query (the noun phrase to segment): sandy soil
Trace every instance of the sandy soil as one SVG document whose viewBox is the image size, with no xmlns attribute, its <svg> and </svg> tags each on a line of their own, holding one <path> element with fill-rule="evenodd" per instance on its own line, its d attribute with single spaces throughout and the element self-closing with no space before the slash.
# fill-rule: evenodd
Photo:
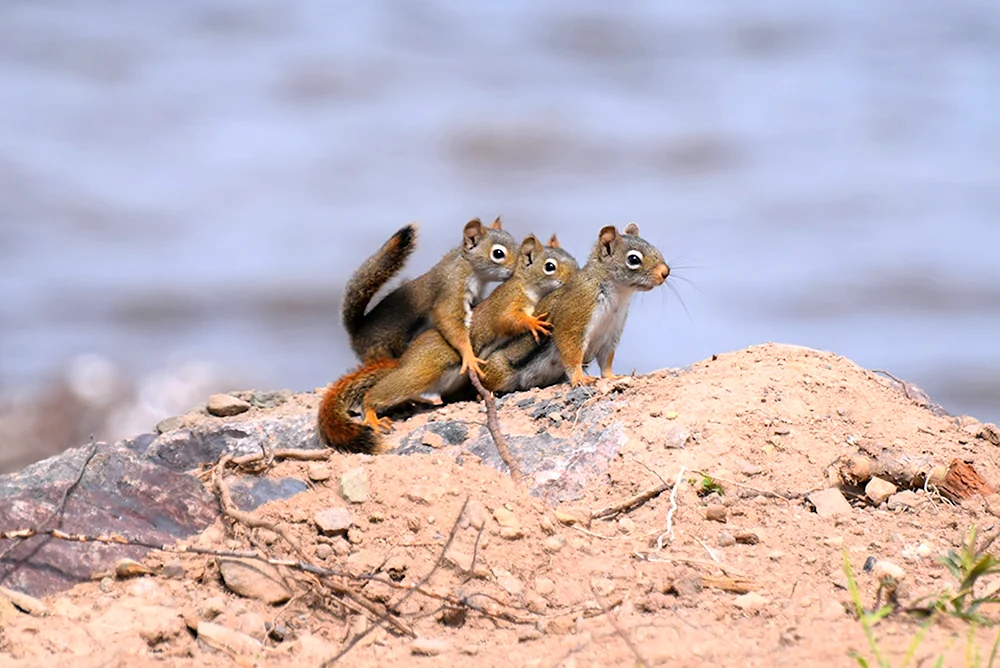
<svg viewBox="0 0 1000 668">
<path fill-rule="evenodd" d="M 625 635 L 648 665 L 851 666 L 850 650 L 868 652 L 862 629 L 850 609 L 842 563 L 844 550 L 853 564 L 866 603 L 874 603 L 877 582 L 861 568 L 869 557 L 892 561 L 906 570 L 900 597 L 906 604 L 955 584 L 937 558 L 960 544 L 970 523 L 989 533 L 999 524 L 989 501 L 979 496 L 958 506 L 920 490 L 915 507 L 874 507 L 847 492 L 854 508 L 844 516 L 820 517 L 803 497 L 833 484 L 831 464 L 862 442 L 883 444 L 945 464 L 956 458 L 969 462 L 994 486 L 1000 479 L 1000 449 L 978 437 L 976 420 L 935 415 L 881 377 L 833 354 L 769 343 L 700 362 L 689 368 L 600 383 L 592 402 L 609 401 L 628 439 L 605 475 L 591 481 L 571 507 L 552 508 L 471 457 L 460 464 L 444 454 L 372 457 L 335 455 L 326 463 L 279 462 L 267 475 L 310 479 L 310 491 L 261 507 L 255 513 L 286 528 L 316 564 L 360 575 L 376 573 L 404 585 L 419 582 L 440 562 L 425 589 L 464 598 L 480 611 L 445 611 L 440 600 L 373 582 L 356 586 L 368 600 L 388 602 L 422 640 L 417 642 L 385 627 L 370 632 L 338 662 L 343 665 L 433 665 L 530 666 L 637 665 Z M 51 615 L 34 617 L 0 605 L 0 664 L 7 666 L 318 666 L 369 626 L 371 617 L 348 611 L 309 577 L 285 570 L 295 594 L 287 604 L 273 605 L 232 593 L 223 585 L 214 556 L 152 554 L 144 562 L 155 575 L 128 579 L 103 578 L 46 600 Z M 189 544 L 226 550 L 263 549 L 276 557 L 295 557 L 271 531 L 229 527 L 220 521 Z M 915 656 L 929 665 L 944 651 L 947 665 L 964 665 L 967 625 L 946 618 L 933 626 Z M 670 508 L 670 490 L 614 519 L 586 521 L 586 515 L 665 482 L 672 486 L 677 479 L 671 537 L 658 546 Z M 212 649 L 192 629 L 208 620 L 258 639 L 262 645 L 228 652 Z M 919 626 L 901 613 L 880 622 L 876 632 L 896 664 Z M 482 422 L 478 405 L 467 403 L 431 410 L 397 423 L 393 439 L 435 418 Z M 321 535 L 314 521 L 317 511 L 346 506 L 354 522 L 345 537 Z M 340 496 L 340 475 L 359 467 L 367 473 L 370 491 L 365 502 L 349 504 Z M 507 433 L 534 434 L 540 424 L 508 399 L 499 415 Z M 319 397 L 304 393 L 279 409 L 288 414 L 314 410 Z M 725 494 L 701 496 L 701 472 L 714 476 Z M 973 641 L 986 655 L 995 637 L 985 629 Z M 572 435 L 572 420 L 547 425 L 556 436 Z M 725 522 L 707 519 L 709 505 L 723 505 Z M 456 522 L 455 539 L 442 560 L 442 548 Z M 533 394 L 547 398 L 567 389 L 556 386 Z M 750 595 L 725 590 L 743 583 Z M 619 632 L 601 606 L 612 608 Z M 521 529 L 503 531 L 498 518 Z"/>
</svg>

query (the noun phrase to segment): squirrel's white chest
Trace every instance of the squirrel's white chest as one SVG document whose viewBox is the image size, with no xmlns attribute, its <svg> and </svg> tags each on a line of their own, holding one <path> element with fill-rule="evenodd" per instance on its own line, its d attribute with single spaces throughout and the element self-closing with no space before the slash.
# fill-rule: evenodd
<svg viewBox="0 0 1000 668">
<path fill-rule="evenodd" d="M 583 348 L 584 352 L 584 364 L 590 363 L 599 353 L 615 349 L 619 341 L 627 318 L 632 291 L 612 288 L 607 290 L 600 290 L 597 297 L 594 310 L 585 332 Z"/>
<path fill-rule="evenodd" d="M 467 331 L 471 326 L 473 308 L 481 299 L 484 284 L 477 275 L 472 275 L 467 282 L 463 303 L 464 307 L 464 324 Z"/>
</svg>

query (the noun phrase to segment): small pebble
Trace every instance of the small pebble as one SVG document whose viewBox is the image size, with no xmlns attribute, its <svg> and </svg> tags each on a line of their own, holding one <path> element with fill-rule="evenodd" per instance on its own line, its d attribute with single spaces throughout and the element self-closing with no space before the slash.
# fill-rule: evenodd
<svg viewBox="0 0 1000 668">
<path fill-rule="evenodd" d="M 209 414 L 219 417 L 225 417 L 237 415 L 247 411 L 251 408 L 250 403 L 236 397 L 226 394 L 214 394 L 209 397 L 206 407 Z"/>
<path fill-rule="evenodd" d="M 728 509 L 723 505 L 717 504 L 713 504 L 706 507 L 706 519 L 713 521 L 724 523 L 727 522 Z"/>
</svg>

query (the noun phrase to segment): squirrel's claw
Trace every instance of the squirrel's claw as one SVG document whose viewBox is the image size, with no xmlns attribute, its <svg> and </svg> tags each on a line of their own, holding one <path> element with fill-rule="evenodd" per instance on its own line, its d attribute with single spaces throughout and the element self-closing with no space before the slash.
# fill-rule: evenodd
<svg viewBox="0 0 1000 668">
<path fill-rule="evenodd" d="M 528 329 L 533 336 L 536 342 L 539 341 L 539 335 L 547 335 L 551 334 L 552 324 L 543 319 L 547 314 L 543 314 L 536 317 L 529 317 L 527 324 Z"/>
<path fill-rule="evenodd" d="M 463 357 L 462 365 L 459 373 L 465 374 L 469 370 L 471 370 L 480 378 L 484 376 L 483 368 L 479 365 L 486 364 L 486 360 L 480 359 L 471 354 L 467 357 Z"/>
<path fill-rule="evenodd" d="M 391 430 L 392 420 L 385 417 L 379 419 L 373 410 L 366 411 L 366 412 L 362 423 L 370 427 L 377 433 L 386 433 Z"/>
</svg>

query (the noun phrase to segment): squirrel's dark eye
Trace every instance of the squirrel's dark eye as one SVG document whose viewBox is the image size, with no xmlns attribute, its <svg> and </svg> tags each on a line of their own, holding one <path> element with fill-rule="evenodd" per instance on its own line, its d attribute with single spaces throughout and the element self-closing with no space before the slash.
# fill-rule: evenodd
<svg viewBox="0 0 1000 668">
<path fill-rule="evenodd" d="M 626 263 L 629 269 L 635 269 L 639 268 L 642 264 L 643 259 L 643 255 L 638 251 L 633 250 L 628 252 L 626 256 Z"/>
<path fill-rule="evenodd" d="M 544 264 L 543 269 L 544 273 L 548 275 L 555 273 L 557 269 L 557 265 L 556 261 L 552 260 L 547 260 Z"/>
<path fill-rule="evenodd" d="M 503 262 L 507 256 L 507 251 L 505 247 L 499 244 L 494 244 L 491 250 L 491 258 L 494 262 L 499 263 Z"/>
</svg>

